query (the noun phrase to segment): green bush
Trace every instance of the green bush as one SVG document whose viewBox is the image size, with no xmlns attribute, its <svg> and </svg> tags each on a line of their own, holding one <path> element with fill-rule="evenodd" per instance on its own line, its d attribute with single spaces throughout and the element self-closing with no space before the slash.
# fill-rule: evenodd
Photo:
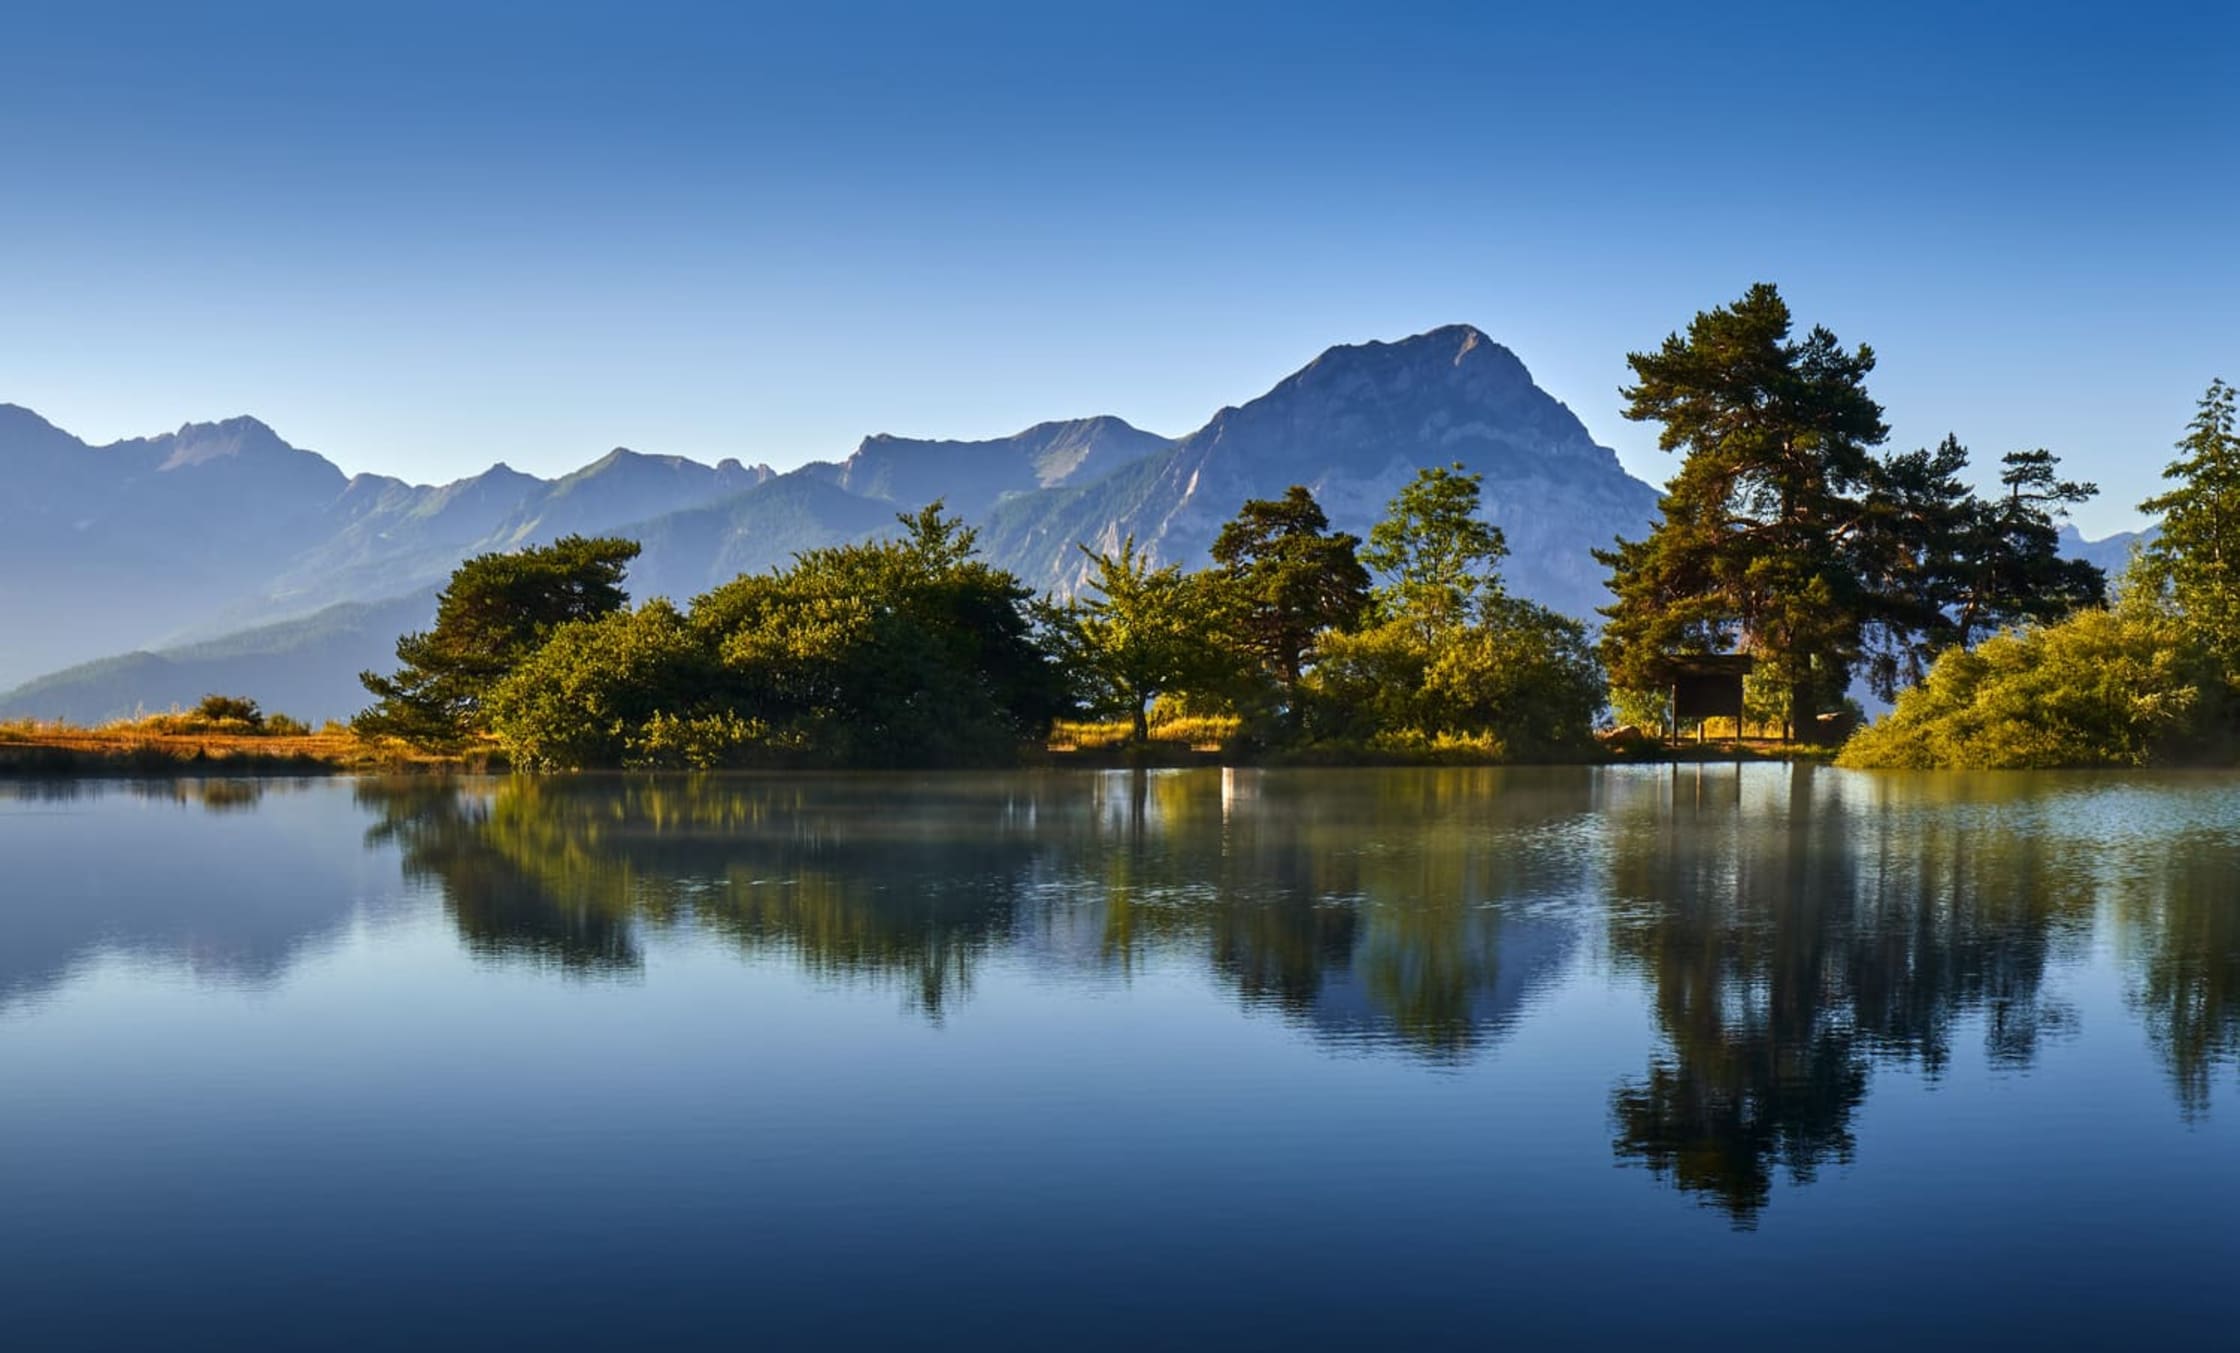
<svg viewBox="0 0 2240 1353">
<path fill-rule="evenodd" d="M 528 768 L 564 769 L 623 766 L 657 717 L 692 718 L 714 688 L 714 659 L 705 638 L 668 602 L 657 598 L 640 608 L 562 624 L 489 694 L 491 725 L 515 764 Z"/>
<path fill-rule="evenodd" d="M 2059 623 L 2000 633 L 1972 651 L 1953 649 L 1938 659 L 1922 684 L 1903 693 L 1889 716 L 1851 738 L 1838 764 L 1864 768 L 2014 768 L 2129 767 L 2217 759 L 2230 753 L 2224 733 L 2222 681 L 2173 613 L 2149 599 L 2132 598 L 2115 608 L 2080 612 Z"/>
</svg>

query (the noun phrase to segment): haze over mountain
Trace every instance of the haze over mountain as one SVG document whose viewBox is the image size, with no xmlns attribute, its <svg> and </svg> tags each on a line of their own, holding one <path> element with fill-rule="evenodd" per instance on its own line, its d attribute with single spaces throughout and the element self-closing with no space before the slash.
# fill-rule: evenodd
<svg viewBox="0 0 2240 1353">
<path fill-rule="evenodd" d="M 580 533 L 626 534 L 645 548 L 629 574 L 632 596 L 687 598 L 742 573 L 784 564 L 796 551 L 891 532 L 896 514 L 937 498 L 981 528 L 983 549 L 1037 588 L 1069 593 L 1088 563 L 1076 544 L 1111 550 L 1130 535 L 1163 560 L 1202 563 L 1217 529 L 1245 500 L 1308 484 L 1338 527 L 1364 535 L 1391 496 L 1422 466 L 1458 462 L 1484 475 L 1487 516 L 1503 528 L 1513 552 L 1502 567 L 1512 591 L 1585 619 L 1608 598 L 1590 550 L 1647 528 L 1659 491 L 1628 475 L 1567 407 L 1539 388 L 1517 356 L 1476 328 L 1457 324 L 1401 340 L 1334 347 L 1256 399 L 1218 411 L 1203 427 L 1172 441 L 1108 416 L 1042 423 L 1013 436 L 972 442 L 868 436 L 849 457 L 776 474 L 766 467 L 616 451 L 550 482 L 500 466 L 435 487 L 342 472 L 250 418 L 187 426 L 166 436 L 91 447 L 16 406 L 0 406 L 0 470 L 15 490 L 0 502 L 0 567 L 33 584 L 0 594 L 0 687 L 0 715 L 92 721 L 191 702 L 212 689 L 249 695 L 302 718 L 343 717 L 364 703 L 356 672 L 385 665 L 397 634 L 432 618 L 435 589 L 463 557 Z"/>
</svg>

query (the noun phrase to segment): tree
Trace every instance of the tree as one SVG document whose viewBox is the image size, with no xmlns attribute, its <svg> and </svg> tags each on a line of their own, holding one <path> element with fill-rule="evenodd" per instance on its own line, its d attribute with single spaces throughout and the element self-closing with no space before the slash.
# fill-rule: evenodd
<svg viewBox="0 0 2240 1353">
<path fill-rule="evenodd" d="M 1937 655 L 1960 639 L 1953 616 L 1960 602 L 1980 517 L 1980 504 L 1965 480 L 1970 455 L 1950 434 L 1937 447 L 1884 457 L 1868 492 L 1855 551 L 1866 590 L 1873 600 L 1864 629 L 1862 655 L 1867 683 L 1883 700 L 1893 699 L 1898 688 L 1919 682 Z"/>
<path fill-rule="evenodd" d="M 712 707 L 717 683 L 716 659 L 704 637 L 666 599 L 656 598 L 635 611 L 619 611 L 562 625 L 491 692 L 488 703 L 492 728 L 516 766 L 540 769 L 661 765 L 672 759 L 663 753 L 676 741 L 673 721 L 718 718 L 723 711 Z"/>
<path fill-rule="evenodd" d="M 2050 622 L 2105 599 L 2106 579 L 2098 566 L 2061 555 L 2059 525 L 2070 507 L 2096 495 L 2097 486 L 2059 479 L 2057 456 L 2043 449 L 2009 453 L 2002 461 L 2000 496 L 1985 501 L 1967 487 L 1968 451 L 1951 434 L 1935 449 L 1884 457 L 1872 478 L 1850 553 L 1857 560 L 1867 608 L 1863 657 L 1868 684 L 1885 700 L 1922 679 L 1930 663 L 1952 646 L 1969 647 L 1991 631 L 2028 622 Z"/>
<path fill-rule="evenodd" d="M 2240 676 L 2240 431 L 2236 431 L 2235 389 L 2215 379 L 2199 402 L 2186 434 L 2177 445 L 2180 455 L 2163 473 L 2176 487 L 2139 505 L 2141 512 L 2161 518 L 2161 533 L 2142 558 L 2145 582 L 2168 594 L 2188 631 L 2218 665 L 2228 682 Z"/>
<path fill-rule="evenodd" d="M 1101 709 L 1128 714 L 1134 742 L 1148 740 L 1148 709 L 1154 697 L 1209 682 L 1215 675 L 1215 598 L 1204 574 L 1185 574 L 1177 563 L 1154 568 L 1149 549 L 1139 551 L 1131 534 L 1116 555 L 1081 548 L 1096 570 L 1088 583 L 1093 594 L 1074 602 L 1068 656 L 1087 686 L 1091 704 Z"/>
<path fill-rule="evenodd" d="M 1955 621 L 1960 645 L 1970 645 L 1978 635 L 2025 622 L 2049 622 L 2105 600 L 2107 580 L 2102 570 L 2088 561 L 2064 558 L 2060 553 L 2059 526 L 2071 507 L 2088 501 L 2099 492 L 2095 484 L 2060 480 L 2057 455 L 2045 449 L 2012 452 L 2003 457 L 2000 479 L 2004 494 L 1978 506 L 1974 531 L 1963 556 L 1974 565 L 1960 592 Z"/>
<path fill-rule="evenodd" d="M 978 558 L 976 534 L 937 503 L 898 519 L 905 528 L 902 538 L 806 551 L 786 570 L 742 577 L 694 601 L 691 620 L 717 647 L 727 707 L 762 725 L 757 754 L 761 759 L 847 765 L 985 764 L 1010 758 L 1022 742 L 1041 737 L 1065 704 L 1062 679 L 1035 632 L 1030 593 L 1015 576 Z"/>
<path fill-rule="evenodd" d="M 1369 604 L 1369 578 L 1357 555 L 1359 537 L 1331 530 L 1327 517 L 1306 486 L 1293 485 L 1281 499 L 1250 499 L 1220 531 L 1210 549 L 1231 598 L 1234 642 L 1270 674 L 1283 690 L 1286 715 L 1296 729 L 1299 720 L 1301 682 L 1321 633 L 1356 625 Z"/>
<path fill-rule="evenodd" d="M 1731 305 L 1700 313 L 1656 352 L 1628 355 L 1636 383 L 1623 389 L 1628 419 L 1661 423 L 1660 447 L 1687 452 L 1649 537 L 1597 554 L 1615 575 L 1602 652 L 1621 686 L 1658 685 L 1665 656 L 1739 646 L 1772 664 L 1789 690 L 1791 731 L 1813 728 L 1814 716 L 1841 700 L 1859 656 L 1872 602 L 1851 547 L 1865 523 L 1865 495 L 1877 472 L 1872 449 L 1888 437 L 1881 410 L 1864 387 L 1876 360 L 1869 346 L 1846 351 L 1825 327 L 1793 340 L 1791 313 L 1773 285 L 1760 283 Z"/>
<path fill-rule="evenodd" d="M 356 717 L 354 725 L 361 734 L 396 737 L 437 750 L 457 747 L 488 729 L 486 700 L 493 687 L 559 626 L 616 612 L 628 602 L 622 584 L 628 564 L 641 551 L 636 541 L 570 535 L 547 546 L 477 556 L 460 565 L 440 595 L 434 628 L 403 636 L 395 646 L 400 669 L 390 678 L 366 671 L 360 678 L 377 703 Z"/>
<path fill-rule="evenodd" d="M 1479 517 L 1481 477 L 1457 466 L 1425 469 L 1393 498 L 1362 556 L 1380 575 L 1372 624 L 1358 631 L 1326 635 L 1315 677 L 1321 726 L 1376 746 L 1419 748 L 1461 743 L 1509 757 L 1535 756 L 1585 745 L 1608 692 L 1582 625 L 1507 594 L 1496 567 L 1506 550 L 1500 531 Z"/>
<path fill-rule="evenodd" d="M 1479 517 L 1483 475 L 1466 472 L 1457 461 L 1450 467 L 1423 467 L 1389 504 L 1385 516 L 1373 527 L 1361 561 L 1384 577 L 1375 595 L 1381 612 L 1389 618 L 1405 616 L 1428 628 L 1468 621 L 1481 601 L 1502 594 L 1497 565 L 1509 551 L 1501 530 Z"/>
</svg>

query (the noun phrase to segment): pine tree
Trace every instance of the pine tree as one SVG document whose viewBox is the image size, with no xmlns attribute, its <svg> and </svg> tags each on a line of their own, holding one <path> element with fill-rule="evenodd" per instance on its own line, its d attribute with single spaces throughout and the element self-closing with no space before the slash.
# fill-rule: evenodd
<svg viewBox="0 0 2240 1353">
<path fill-rule="evenodd" d="M 2189 632 L 2231 681 L 2240 675 L 2240 431 L 2236 431 L 2235 389 L 2221 380 L 2214 380 L 2199 402 L 2197 410 L 2177 448 L 2181 454 L 2163 473 L 2176 487 L 2139 505 L 2142 512 L 2162 519 L 2161 534 L 2141 559 L 2145 579 L 2168 593 Z"/>
<path fill-rule="evenodd" d="M 1637 381 L 1623 390 L 1628 419 L 1661 423 L 1660 447 L 1687 452 L 1649 537 L 1597 554 L 1614 572 L 1603 650 L 1616 682 L 1626 687 L 1652 687 L 1668 654 L 1739 647 L 1770 663 L 1789 692 L 1791 731 L 1811 730 L 1816 715 L 1842 697 L 1857 662 L 1874 604 L 1853 552 L 1878 464 L 1870 450 L 1888 437 L 1881 409 L 1864 388 L 1876 360 L 1869 346 L 1846 351 L 1825 327 L 1794 340 L 1790 310 L 1773 285 L 1760 283 L 1731 305 L 1697 314 L 1685 336 L 1670 335 L 1659 351 L 1628 356 Z"/>
<path fill-rule="evenodd" d="M 1332 531 L 1326 514 L 1306 487 L 1293 485 L 1281 499 L 1248 500 L 1217 535 L 1210 551 L 1231 601 L 1235 642 L 1282 687 L 1287 717 L 1297 725 L 1301 682 L 1319 636 L 1328 630 L 1348 628 L 1359 621 L 1369 602 L 1369 578 L 1357 555 L 1360 540 L 1352 534 Z"/>
</svg>

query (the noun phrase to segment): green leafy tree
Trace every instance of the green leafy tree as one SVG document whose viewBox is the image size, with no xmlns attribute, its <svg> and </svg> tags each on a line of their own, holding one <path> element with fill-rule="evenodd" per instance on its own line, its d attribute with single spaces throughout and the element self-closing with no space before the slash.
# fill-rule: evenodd
<svg viewBox="0 0 2240 1353">
<path fill-rule="evenodd" d="M 1614 571 L 1602 651 L 1620 685 L 1652 688 L 1667 655 L 1742 647 L 1773 665 L 1789 689 L 1791 730 L 1812 728 L 1815 715 L 1840 703 L 1860 654 L 1873 603 L 1854 553 L 1854 539 L 1866 525 L 1866 496 L 1878 469 L 1871 450 L 1888 437 L 1880 408 L 1865 389 L 1876 359 L 1870 347 L 1846 350 L 1825 327 L 1793 339 L 1791 311 L 1772 285 L 1758 284 L 1731 305 L 1702 313 L 1655 352 L 1628 355 L 1636 382 L 1623 390 L 1628 419 L 1658 422 L 1662 449 L 1686 452 L 1649 537 L 1597 554 Z"/>
<path fill-rule="evenodd" d="M 2216 379 L 2202 397 L 2184 438 L 2177 444 L 2180 455 L 2163 472 L 2174 488 L 2139 505 L 2142 512 L 2161 518 L 2161 533 L 2142 557 L 2145 582 L 2167 593 L 2187 629 L 2229 680 L 2240 677 L 2240 431 L 2236 431 L 2235 389 Z"/>
<path fill-rule="evenodd" d="M 1136 743 L 1148 740 L 1148 710 L 1155 697 L 1216 683 L 1220 677 L 1216 635 L 1220 597 L 1207 575 L 1185 573 L 1177 563 L 1155 568 L 1149 549 L 1138 550 L 1131 535 L 1116 554 L 1081 549 L 1093 565 L 1088 594 L 1076 599 L 1072 609 L 1067 659 L 1083 683 L 1091 707 L 1128 716 Z"/>
<path fill-rule="evenodd" d="M 1381 614 L 1431 628 L 1468 621 L 1482 601 L 1502 594 L 1497 564 L 1509 553 L 1503 533 L 1480 516 L 1483 475 L 1466 472 L 1458 461 L 1450 467 L 1426 467 L 1390 502 L 1385 516 L 1373 528 L 1360 560 L 1382 577 L 1375 595 Z"/>
<path fill-rule="evenodd" d="M 1296 728 L 1301 710 L 1301 683 L 1321 634 L 1355 626 L 1369 604 L 1369 578 L 1358 556 L 1359 538 L 1331 530 L 1327 516 L 1306 487 L 1294 485 L 1279 499 L 1250 499 L 1216 536 L 1211 552 L 1231 599 L 1232 641 L 1281 686 L 1287 716 Z"/>
<path fill-rule="evenodd" d="M 1379 574 L 1373 622 L 1358 631 L 1327 634 L 1314 676 L 1319 726 L 1376 747 L 1418 749 L 1454 744 L 1511 757 L 1532 757 L 1584 746 L 1607 695 L 1603 675 L 1581 624 L 1505 592 L 1496 566 L 1506 551 L 1500 532 L 1480 517 L 1481 477 L 1456 466 L 1425 469 L 1393 499 L 1362 557 Z"/>
<path fill-rule="evenodd" d="M 569 536 L 543 547 L 477 556 L 459 566 L 440 596 L 434 628 L 403 636 L 395 647 L 400 669 L 391 677 L 365 672 L 360 679 L 377 702 L 353 721 L 361 734 L 396 737 L 434 750 L 455 748 L 488 730 L 487 698 L 493 688 L 560 626 L 617 612 L 628 603 L 622 584 L 629 562 L 639 554 L 640 545 L 630 540 Z"/>
<path fill-rule="evenodd" d="M 742 577 L 694 601 L 691 620 L 717 647 L 727 707 L 766 730 L 755 737 L 761 759 L 844 765 L 985 764 L 1013 757 L 1022 743 L 1041 737 L 1066 703 L 1062 679 L 1038 635 L 1029 592 L 1014 575 L 979 558 L 976 534 L 936 503 L 899 519 L 906 530 L 899 539 L 806 551 L 785 571 Z"/>
<path fill-rule="evenodd" d="M 715 656 L 705 636 L 665 599 L 656 598 L 641 608 L 563 624 L 492 691 L 489 700 L 491 725 L 515 765 L 538 770 L 692 763 L 695 757 L 667 754 L 678 740 L 670 721 L 705 719 L 722 713 L 715 705 L 720 680 Z"/>
</svg>

